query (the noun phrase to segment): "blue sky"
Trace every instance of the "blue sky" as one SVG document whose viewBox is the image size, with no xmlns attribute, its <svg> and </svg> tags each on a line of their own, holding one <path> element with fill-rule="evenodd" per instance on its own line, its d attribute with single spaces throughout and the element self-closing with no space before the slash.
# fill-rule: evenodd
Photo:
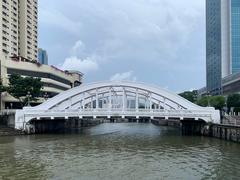
<svg viewBox="0 0 240 180">
<path fill-rule="evenodd" d="M 49 63 L 63 69 L 78 70 L 85 74 L 84 83 L 106 80 L 129 80 L 149 83 L 158 85 L 164 88 L 177 92 L 203 87 L 205 84 L 205 0 L 151 0 L 79 0 L 39 0 L 39 47 L 47 49 L 49 57 Z"/>
</svg>

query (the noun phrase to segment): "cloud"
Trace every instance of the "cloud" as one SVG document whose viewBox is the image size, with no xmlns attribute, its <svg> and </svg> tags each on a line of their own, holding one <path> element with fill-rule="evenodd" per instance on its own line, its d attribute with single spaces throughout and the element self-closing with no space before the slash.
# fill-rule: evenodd
<svg viewBox="0 0 240 180">
<path fill-rule="evenodd" d="M 75 45 L 72 47 L 71 52 L 74 54 L 78 54 L 83 51 L 84 51 L 85 47 L 85 45 L 81 40 L 77 40 L 79 41 L 76 41 Z"/>
<path fill-rule="evenodd" d="M 46 24 L 49 26 L 53 26 L 58 27 L 68 32 L 77 35 L 79 32 L 80 27 L 81 29 L 81 23 L 79 22 L 77 22 L 68 17 L 63 13 L 60 11 L 52 9 L 50 10 L 46 8 L 39 10 L 40 13 L 39 18 L 40 23 Z"/>
<path fill-rule="evenodd" d="M 133 75 L 133 71 L 127 71 L 129 72 L 117 73 L 110 78 L 111 81 L 135 81 L 138 79 Z"/>
<path fill-rule="evenodd" d="M 98 65 L 96 61 L 95 62 L 94 57 L 89 57 L 85 59 L 81 59 L 75 56 L 71 56 L 73 57 L 66 58 L 64 62 L 60 67 L 61 69 L 66 70 L 75 70 L 80 71 L 84 73 L 91 71 L 94 71 L 98 69 Z"/>
<path fill-rule="evenodd" d="M 84 73 L 91 72 L 89 71 L 94 71 L 98 70 L 99 67 L 98 62 L 100 58 L 100 57 L 97 56 L 93 54 L 89 56 L 85 57 L 84 58 L 83 52 L 85 48 L 85 44 L 80 40 L 79 40 L 77 41 L 76 41 L 72 48 L 70 50 L 72 55 L 71 56 L 66 58 L 62 65 L 60 65 L 60 69 L 67 70 L 75 70 L 80 71 Z"/>
<path fill-rule="evenodd" d="M 133 1 L 125 0 L 76 0 L 40 0 L 39 17 L 40 21 L 39 26 L 40 32 L 44 32 L 41 36 L 40 45 L 47 48 L 50 57 L 50 61 L 55 64 L 59 64 L 59 60 L 65 58 L 65 62 L 61 64 L 73 64 L 73 60 L 85 68 L 77 67 L 84 72 L 88 72 L 84 77 L 89 81 L 99 81 L 107 79 L 116 72 L 121 72 L 114 75 L 112 79 L 129 79 L 123 77 L 129 74 L 137 76 L 139 81 L 167 86 L 171 89 L 175 90 L 189 89 L 192 87 L 201 87 L 205 82 L 205 1 L 201 0 L 137 0 Z M 61 48 L 54 48 L 57 45 L 61 44 Z M 132 71 L 126 72 L 126 67 Z M 71 65 L 71 69 L 76 67 Z"/>
</svg>

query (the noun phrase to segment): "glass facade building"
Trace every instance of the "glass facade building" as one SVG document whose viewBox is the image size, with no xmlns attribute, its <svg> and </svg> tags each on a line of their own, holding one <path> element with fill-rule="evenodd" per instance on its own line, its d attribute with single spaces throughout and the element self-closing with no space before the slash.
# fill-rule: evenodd
<svg viewBox="0 0 240 180">
<path fill-rule="evenodd" d="M 231 3 L 231 30 L 232 48 L 232 73 L 235 73 L 240 72 L 240 0 L 232 0 Z"/>
<path fill-rule="evenodd" d="M 207 84 L 207 92 L 214 95 L 222 93 L 222 79 L 227 76 L 231 74 L 240 72 L 240 0 L 206 0 L 206 62 Z"/>
<path fill-rule="evenodd" d="M 221 0 L 207 0 L 206 3 L 206 57 L 207 61 L 206 62 L 207 82 L 207 90 L 212 93 L 217 93 L 221 87 L 221 57 Z"/>
<path fill-rule="evenodd" d="M 38 61 L 39 63 L 48 65 L 48 58 L 47 51 L 40 48 L 38 50 Z"/>
</svg>

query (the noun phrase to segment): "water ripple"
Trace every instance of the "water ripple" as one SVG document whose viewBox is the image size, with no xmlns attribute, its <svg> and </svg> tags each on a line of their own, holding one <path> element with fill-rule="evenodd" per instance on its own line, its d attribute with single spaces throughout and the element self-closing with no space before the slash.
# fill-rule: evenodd
<svg viewBox="0 0 240 180">
<path fill-rule="evenodd" d="M 92 180 L 97 179 L 111 180 L 116 179 L 131 179 L 148 179 L 150 180 L 169 179 L 237 179 L 240 175 L 240 145 L 235 143 L 228 142 L 210 138 L 194 137 L 185 137 L 179 136 L 178 130 L 164 127 L 157 127 L 150 124 L 104 124 L 83 130 L 81 134 L 61 135 L 50 135 L 32 136 L 9 138 L 0 138 L 0 179 L 57 179 L 88 179 Z"/>
</svg>

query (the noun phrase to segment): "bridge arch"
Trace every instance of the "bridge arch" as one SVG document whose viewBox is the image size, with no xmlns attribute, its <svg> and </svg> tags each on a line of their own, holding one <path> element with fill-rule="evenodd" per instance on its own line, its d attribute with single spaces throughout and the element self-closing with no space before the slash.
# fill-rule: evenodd
<svg viewBox="0 0 240 180">
<path fill-rule="evenodd" d="M 17 112 L 16 121 L 20 124 L 24 122 L 25 123 L 34 118 L 40 118 L 48 114 L 53 118 L 61 113 L 65 116 L 77 116 L 81 117 L 89 114 L 95 117 L 97 116 L 104 115 L 110 116 L 116 114 L 123 116 L 136 113 L 136 117 L 149 115 L 152 118 L 161 116 L 168 117 L 182 117 L 184 113 L 189 117 L 198 119 L 199 118 L 211 122 L 220 122 L 219 112 L 212 108 L 201 107 L 183 98 L 176 94 L 162 88 L 152 85 L 148 85 L 143 83 L 119 81 L 109 81 L 107 82 L 99 82 L 82 85 L 61 93 L 38 106 L 34 107 L 27 107 L 22 110 Z"/>
<path fill-rule="evenodd" d="M 107 82 L 101 82 L 88 84 L 73 88 L 58 95 L 50 99 L 44 103 L 34 108 L 34 109 L 45 110 L 49 110 L 59 109 L 61 110 L 70 108 L 68 107 L 76 108 L 80 107 L 75 105 L 80 105 L 81 103 L 86 105 L 92 102 L 93 100 L 96 101 L 103 98 L 109 101 L 110 98 L 114 99 L 118 97 L 126 98 L 131 96 L 137 98 L 141 99 L 145 99 L 148 103 L 152 103 L 163 106 L 164 105 L 172 108 L 173 109 L 205 109 L 190 102 L 176 94 L 162 88 L 151 85 L 143 84 L 145 83 L 127 82 L 122 82 L 124 81 L 118 82 L 111 81 Z"/>
</svg>

